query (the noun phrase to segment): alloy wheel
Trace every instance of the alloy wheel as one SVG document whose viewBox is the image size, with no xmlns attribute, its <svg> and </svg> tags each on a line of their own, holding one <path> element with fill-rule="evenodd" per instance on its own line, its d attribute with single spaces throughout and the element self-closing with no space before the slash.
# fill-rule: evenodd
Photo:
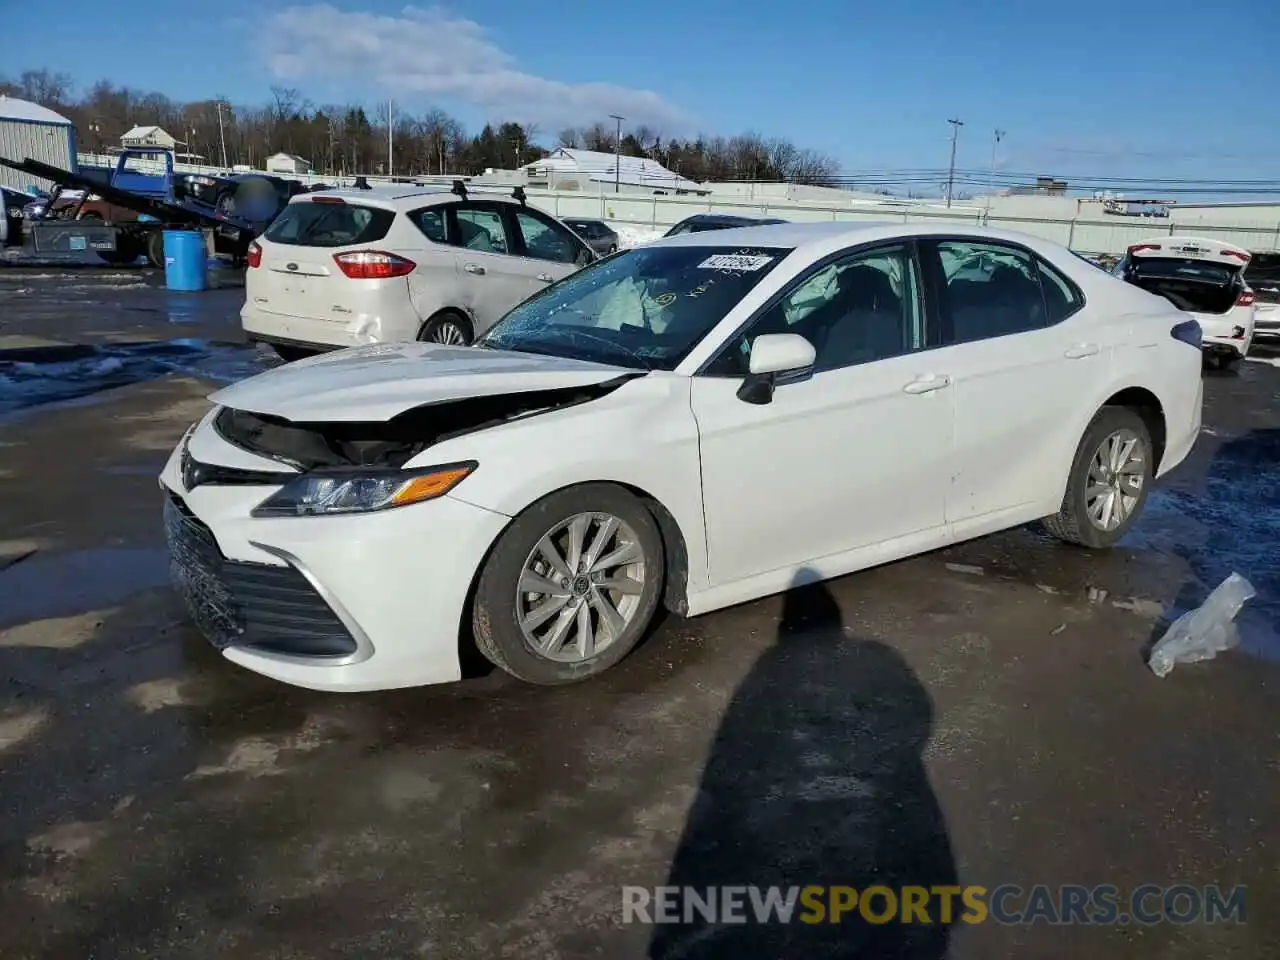
<svg viewBox="0 0 1280 960">
<path fill-rule="evenodd" d="M 1115 530 L 1129 519 L 1140 499 L 1147 469 L 1146 452 L 1143 442 L 1133 430 L 1125 428 L 1113 432 L 1104 439 L 1095 452 L 1090 464 L 1085 494 L 1087 514 L 1091 523 L 1098 529 L 1109 532 Z"/>
<path fill-rule="evenodd" d="M 637 615 L 645 582 L 646 558 L 639 538 L 628 524 L 610 513 L 579 513 L 557 524 L 538 541 L 523 565 L 515 597 L 516 619 L 527 643 L 539 655 L 563 664 L 587 661 L 617 641 Z"/>
<path fill-rule="evenodd" d="M 457 321 L 445 320 L 435 325 L 426 338 L 430 342 L 452 345 L 465 345 L 467 341 L 465 333 Z"/>
</svg>

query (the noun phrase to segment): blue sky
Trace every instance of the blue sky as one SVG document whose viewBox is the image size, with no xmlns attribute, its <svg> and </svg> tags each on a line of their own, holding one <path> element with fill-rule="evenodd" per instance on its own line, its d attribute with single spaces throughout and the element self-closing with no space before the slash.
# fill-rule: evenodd
<svg viewBox="0 0 1280 960">
<path fill-rule="evenodd" d="M 48 9 L 28 0 L 1 0 L 6 27 L 40 41 L 20 46 L 27 63 L 9 57 L 1 73 L 42 66 L 71 73 L 83 86 L 102 78 L 187 100 L 222 95 L 239 104 L 265 101 L 273 84 L 296 87 L 316 102 L 384 100 L 390 88 L 402 109 L 446 108 L 470 127 L 512 115 L 538 122 L 546 140 L 573 118 L 585 123 L 616 111 L 672 134 L 760 131 L 835 155 L 849 174 L 872 168 L 942 168 L 947 164 L 951 117 L 963 119 L 957 166 L 985 169 L 991 164 L 993 129 L 1006 130 L 996 164 L 1004 170 L 1060 175 L 1230 180 L 1280 178 L 1280 129 L 1272 109 L 1280 81 L 1280 59 L 1264 40 L 1280 36 L 1280 3 L 1250 0 L 1219 10 L 1201 0 L 1073 5 L 923 0 L 868 4 L 823 0 L 794 4 L 716 0 L 573 3 L 557 14 L 552 4 L 494 0 L 416 7 L 386 0 L 335 0 L 331 3 L 266 0 L 243 4 L 198 4 L 182 0 L 143 5 L 63 0 L 61 29 L 51 29 Z"/>
</svg>

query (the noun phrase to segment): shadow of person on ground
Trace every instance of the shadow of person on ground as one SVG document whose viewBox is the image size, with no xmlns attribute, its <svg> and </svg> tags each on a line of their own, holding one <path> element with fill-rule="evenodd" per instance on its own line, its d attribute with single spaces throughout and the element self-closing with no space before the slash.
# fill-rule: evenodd
<svg viewBox="0 0 1280 960">
<path fill-rule="evenodd" d="M 817 583 L 786 594 L 777 643 L 762 656 L 737 691 L 723 719 L 666 883 L 707 895 L 707 887 L 740 886 L 789 889 L 814 885 L 865 888 L 880 884 L 900 895 L 903 886 L 956 885 L 957 873 L 942 814 L 926 778 L 921 755 L 931 730 L 932 708 L 928 694 L 904 660 L 885 644 L 845 636 L 840 610 L 826 585 Z M 656 925 L 648 948 L 651 960 L 695 958 L 876 958 L 944 958 L 949 943 L 949 925 L 941 923 L 936 899 L 930 901 L 931 923 L 867 923 L 854 908 L 838 922 L 804 923 L 805 903 L 799 900 L 789 923 L 756 923 L 749 895 L 744 898 L 747 923 L 716 923 L 693 912 L 679 923 Z M 886 901 L 872 898 L 873 916 L 883 913 Z M 963 911 L 957 895 L 953 919 Z"/>
</svg>

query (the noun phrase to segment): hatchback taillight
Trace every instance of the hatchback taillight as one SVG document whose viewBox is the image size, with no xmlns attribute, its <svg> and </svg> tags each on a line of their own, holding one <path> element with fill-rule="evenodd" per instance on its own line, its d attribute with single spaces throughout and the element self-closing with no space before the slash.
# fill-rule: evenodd
<svg viewBox="0 0 1280 960">
<path fill-rule="evenodd" d="M 1256 299 L 1255 293 L 1251 290 L 1240 293 L 1235 305 L 1241 307 L 1254 306 Z"/>
<path fill-rule="evenodd" d="M 1203 331 L 1198 321 L 1191 319 L 1177 324 L 1170 330 L 1173 338 L 1199 349 L 1202 347 Z"/>
<path fill-rule="evenodd" d="M 261 264 L 263 250 L 260 245 L 255 241 L 250 243 L 247 251 L 246 260 L 248 268 L 259 268 Z"/>
<path fill-rule="evenodd" d="M 416 269 L 416 263 L 404 257 L 379 251 L 359 251 L 333 255 L 337 265 L 348 278 L 357 279 L 386 279 L 404 276 Z"/>
</svg>

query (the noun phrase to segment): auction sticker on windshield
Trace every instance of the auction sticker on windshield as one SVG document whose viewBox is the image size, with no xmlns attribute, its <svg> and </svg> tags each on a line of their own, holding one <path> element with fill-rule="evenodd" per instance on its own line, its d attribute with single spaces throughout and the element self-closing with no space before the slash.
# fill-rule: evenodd
<svg viewBox="0 0 1280 960">
<path fill-rule="evenodd" d="M 718 254 L 709 257 L 699 264 L 699 268 L 704 269 L 746 271 L 758 271 L 773 261 L 774 257 L 758 255 Z"/>
</svg>

